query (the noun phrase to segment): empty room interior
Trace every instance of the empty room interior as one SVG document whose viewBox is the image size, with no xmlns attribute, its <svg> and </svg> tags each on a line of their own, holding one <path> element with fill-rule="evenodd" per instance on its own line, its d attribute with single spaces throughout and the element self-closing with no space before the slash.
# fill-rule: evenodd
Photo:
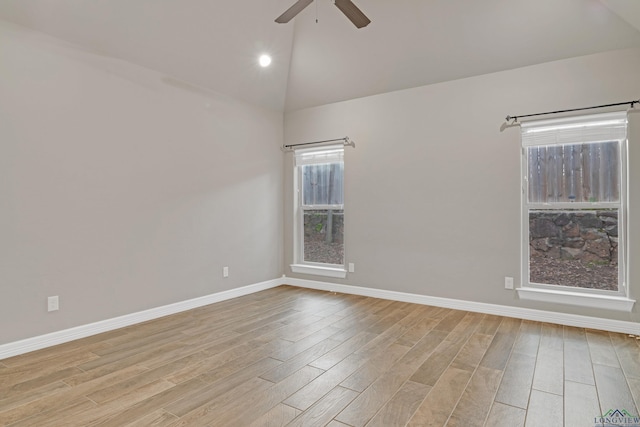
<svg viewBox="0 0 640 427">
<path fill-rule="evenodd" d="M 640 205 L 640 0 L 255 0 L 224 2 L 217 0 L 1 0 L 0 5 L 0 426 L 450 426 L 525 427 L 640 426 Z"/>
</svg>

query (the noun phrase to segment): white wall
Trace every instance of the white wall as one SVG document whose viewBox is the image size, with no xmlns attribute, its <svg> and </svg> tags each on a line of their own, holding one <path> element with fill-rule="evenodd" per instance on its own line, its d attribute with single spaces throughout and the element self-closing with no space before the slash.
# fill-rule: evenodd
<svg viewBox="0 0 640 427">
<path fill-rule="evenodd" d="M 0 21 L 0 344 L 276 278 L 288 270 L 292 257 L 291 154 L 283 157 L 279 149 L 283 139 L 282 114 L 250 106 L 226 97 L 183 85 L 161 74 L 75 47 Z M 346 258 L 357 267 L 342 283 L 435 296 L 639 321 L 639 314 L 617 313 L 519 301 L 514 292 L 503 290 L 503 276 L 519 276 L 520 237 L 519 128 L 500 129 L 506 114 L 517 114 L 636 99 L 640 93 L 640 49 L 600 54 L 386 94 L 288 113 L 285 118 L 285 143 L 350 136 L 358 147 L 346 149 Z M 640 152 L 635 135 L 640 135 L 640 114 L 631 116 L 631 255 L 640 253 L 640 186 Z M 640 298 L 640 267 L 632 265 L 632 297 Z M 46 296 L 60 295 L 61 311 L 46 313 Z M 232 276 L 223 280 L 220 270 L 229 265 Z"/>
<path fill-rule="evenodd" d="M 253 107 L 218 95 L 183 86 L 160 74 L 118 60 L 83 51 L 55 40 L 0 21 L 0 344 L 280 277 L 282 260 L 282 114 Z M 60 311 L 46 313 L 46 296 L 60 295 Z M 230 266 L 230 278 L 222 279 L 222 266 Z"/>
<path fill-rule="evenodd" d="M 356 271 L 339 283 L 480 302 L 534 308 L 622 320 L 640 320 L 637 307 L 633 314 L 520 301 L 514 291 L 504 290 L 504 276 L 516 276 L 516 285 L 520 283 L 520 127 L 501 129 L 507 115 L 524 114 L 633 100 L 640 96 L 640 49 L 610 52 L 555 62 L 295 111 L 285 115 L 285 140 L 287 144 L 348 136 L 356 142 L 356 148 L 345 149 L 345 261 L 355 263 Z M 631 257 L 640 253 L 640 188 L 633 184 L 640 182 L 640 114 L 633 114 L 631 126 L 630 171 L 631 175 Z M 292 260 L 292 154 L 285 159 L 285 268 L 288 276 L 306 278 L 315 277 L 292 274 L 288 266 Z M 632 264 L 631 297 L 640 298 L 640 268 Z"/>
</svg>

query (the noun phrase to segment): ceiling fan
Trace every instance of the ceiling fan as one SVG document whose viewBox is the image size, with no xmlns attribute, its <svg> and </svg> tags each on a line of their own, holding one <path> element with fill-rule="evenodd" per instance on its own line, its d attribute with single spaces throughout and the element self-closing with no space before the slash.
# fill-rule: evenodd
<svg viewBox="0 0 640 427">
<path fill-rule="evenodd" d="M 335 6 L 339 8 L 342 13 L 358 28 L 362 28 L 368 25 L 372 21 L 350 0 L 334 0 Z M 278 23 L 287 23 L 315 0 L 299 0 L 274 21 Z"/>
</svg>

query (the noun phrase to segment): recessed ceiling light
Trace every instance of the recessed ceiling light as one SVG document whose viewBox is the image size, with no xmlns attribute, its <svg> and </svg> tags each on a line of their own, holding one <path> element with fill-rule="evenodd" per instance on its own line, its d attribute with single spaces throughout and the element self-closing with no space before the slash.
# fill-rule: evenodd
<svg viewBox="0 0 640 427">
<path fill-rule="evenodd" d="M 259 57 L 259 64 L 263 67 L 267 67 L 271 64 L 272 60 L 272 59 L 269 55 L 265 54 L 264 54 Z"/>
</svg>

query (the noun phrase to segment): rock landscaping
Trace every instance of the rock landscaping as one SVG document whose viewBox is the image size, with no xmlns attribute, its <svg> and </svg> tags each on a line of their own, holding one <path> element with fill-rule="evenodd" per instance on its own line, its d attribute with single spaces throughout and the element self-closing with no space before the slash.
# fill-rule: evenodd
<svg viewBox="0 0 640 427">
<path fill-rule="evenodd" d="M 599 289 L 618 290 L 618 216 L 616 210 L 585 211 L 565 212 L 536 211 L 530 213 L 529 219 L 530 243 L 530 282 Z"/>
</svg>

